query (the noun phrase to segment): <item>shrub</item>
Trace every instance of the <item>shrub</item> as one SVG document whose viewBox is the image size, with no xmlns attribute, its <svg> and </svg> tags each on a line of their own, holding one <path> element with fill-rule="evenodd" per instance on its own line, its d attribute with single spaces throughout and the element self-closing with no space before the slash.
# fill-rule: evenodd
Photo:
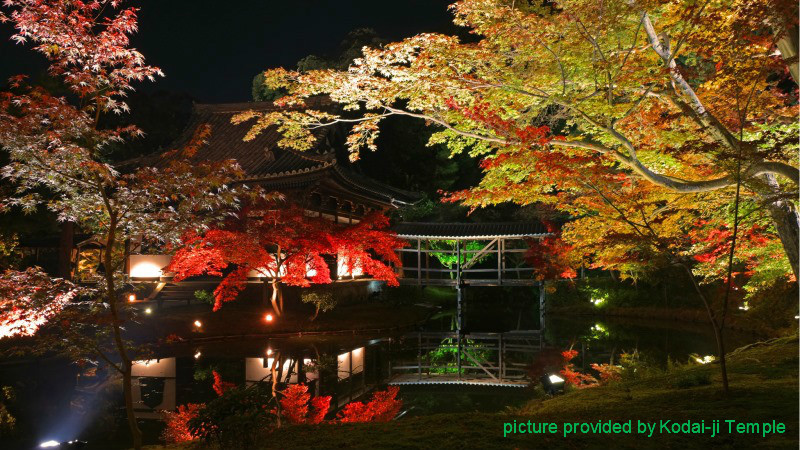
<svg viewBox="0 0 800 450">
<path fill-rule="evenodd" d="M 691 387 L 709 385 L 711 382 L 711 378 L 709 373 L 705 372 L 697 372 L 696 371 L 683 374 L 676 378 L 673 383 L 675 387 L 680 388 L 689 388 Z"/>
<path fill-rule="evenodd" d="M 197 416 L 189 420 L 189 430 L 191 434 L 201 439 L 207 443 L 216 442 L 220 448 L 245 450 L 253 448 L 262 437 L 271 430 L 275 422 L 275 417 L 269 406 L 272 396 L 270 387 L 259 383 L 248 387 L 234 387 L 227 390 L 219 397 L 211 401 L 199 410 Z"/>
<path fill-rule="evenodd" d="M 161 436 L 164 441 L 168 444 L 186 442 L 196 439 L 198 436 L 190 432 L 189 421 L 197 417 L 199 410 L 205 405 L 189 403 L 189 404 L 179 406 L 176 411 L 164 411 L 166 426 Z"/>
<path fill-rule="evenodd" d="M 396 417 L 402 407 L 402 400 L 396 399 L 399 389 L 397 386 L 390 386 L 384 391 L 376 391 L 373 395 L 372 399 L 369 403 L 355 402 L 347 404 L 340 413 L 339 420 L 343 423 L 366 422 L 387 422 Z"/>
<path fill-rule="evenodd" d="M 215 301 L 214 296 L 211 292 L 204 290 L 195 290 L 194 293 L 194 298 L 198 300 L 199 302 L 210 305 L 214 305 Z"/>
<path fill-rule="evenodd" d="M 330 292 L 308 292 L 302 294 L 301 299 L 303 303 L 310 303 L 314 305 L 315 309 L 315 313 L 310 319 L 311 321 L 315 320 L 320 312 L 327 312 L 333 309 L 337 305 L 337 301 Z"/>
<path fill-rule="evenodd" d="M 288 422 L 294 424 L 318 424 L 323 420 L 329 409 L 331 396 L 319 396 L 312 399 L 308 391 L 308 387 L 303 384 L 297 384 L 288 386 L 283 392 L 283 396 L 280 401 L 281 408 L 281 412 Z"/>
</svg>

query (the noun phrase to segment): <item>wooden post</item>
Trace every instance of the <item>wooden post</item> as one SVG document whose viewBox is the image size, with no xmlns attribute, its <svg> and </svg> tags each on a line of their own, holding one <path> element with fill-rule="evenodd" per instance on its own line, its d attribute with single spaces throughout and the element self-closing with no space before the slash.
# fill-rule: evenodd
<svg viewBox="0 0 800 450">
<path fill-rule="evenodd" d="M 502 257 L 501 246 L 505 239 L 499 238 L 496 243 L 497 249 L 497 277 L 498 285 L 502 285 Z"/>
<path fill-rule="evenodd" d="M 421 239 L 417 238 L 417 282 L 418 286 L 421 286 L 421 253 L 422 255 L 421 248 Z"/>
<path fill-rule="evenodd" d="M 546 298 L 545 283 L 543 281 L 539 283 L 539 302 L 540 336 L 540 347 L 542 344 L 545 327 L 545 318 Z"/>
<path fill-rule="evenodd" d="M 461 380 L 462 370 L 462 349 L 463 323 L 462 291 L 461 266 L 461 244 L 460 240 L 456 240 L 457 250 L 456 279 L 457 301 L 457 363 L 458 379 Z"/>
<path fill-rule="evenodd" d="M 504 376 L 504 355 L 503 336 L 501 332 L 498 336 L 498 351 L 499 365 L 498 363 L 499 380 L 502 381 Z"/>
<path fill-rule="evenodd" d="M 422 379 L 421 372 L 422 374 L 422 367 L 421 369 L 422 363 L 422 335 L 420 331 L 418 334 L 418 380 L 421 381 Z"/>
</svg>

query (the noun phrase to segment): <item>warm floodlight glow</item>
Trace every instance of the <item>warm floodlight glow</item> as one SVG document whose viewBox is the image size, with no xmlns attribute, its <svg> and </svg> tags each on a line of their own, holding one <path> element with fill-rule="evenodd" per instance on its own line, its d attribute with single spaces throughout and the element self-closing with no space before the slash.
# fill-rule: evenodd
<svg viewBox="0 0 800 450">
<path fill-rule="evenodd" d="M 552 374 L 554 375 L 549 375 L 549 381 L 554 384 L 564 382 L 565 380 L 559 376 Z"/>
<path fill-rule="evenodd" d="M 39 445 L 40 448 L 47 448 L 56 447 L 60 446 L 60 442 L 53 440 L 49 440 L 44 442 Z"/>
<path fill-rule="evenodd" d="M 702 357 L 695 357 L 695 361 L 699 363 L 700 364 L 707 364 L 712 362 L 716 360 L 717 359 L 713 356 L 711 355 L 707 355 Z"/>
<path fill-rule="evenodd" d="M 274 319 L 272 315 L 270 314 L 266 314 L 265 317 L 265 321 L 268 322 L 272 322 Z"/>
<path fill-rule="evenodd" d="M 148 307 L 149 308 L 146 308 L 144 312 L 147 314 L 151 314 L 152 313 L 152 309 Z"/>
<path fill-rule="evenodd" d="M 273 353 L 272 349 L 267 349 L 266 354 L 268 355 L 272 355 Z"/>
<path fill-rule="evenodd" d="M 202 327 L 202 322 L 198 321 L 200 320 L 195 320 L 193 324 L 194 324 L 194 326 L 198 328 Z"/>
<path fill-rule="evenodd" d="M 133 293 L 132 293 L 128 295 L 128 301 L 131 302 L 135 302 L 136 300 L 136 295 Z"/>
<path fill-rule="evenodd" d="M 131 255 L 129 258 L 129 276 L 132 278 L 157 278 L 164 275 L 162 268 L 168 266 L 172 257 L 169 255 Z"/>
</svg>

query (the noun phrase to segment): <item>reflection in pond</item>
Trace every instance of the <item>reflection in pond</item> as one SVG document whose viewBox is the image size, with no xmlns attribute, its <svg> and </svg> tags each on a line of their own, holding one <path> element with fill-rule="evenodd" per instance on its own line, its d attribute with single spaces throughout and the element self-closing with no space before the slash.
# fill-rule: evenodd
<svg viewBox="0 0 800 450">
<path fill-rule="evenodd" d="M 271 383 L 273 366 L 281 383 L 307 383 L 311 395 L 332 395 L 331 413 L 382 384 L 401 382 L 395 376 L 406 376 L 411 381 L 457 374 L 456 341 L 439 333 L 429 339 L 405 336 L 369 336 L 231 340 L 198 344 L 184 343 L 163 349 L 133 365 L 135 409 L 150 443 L 158 442 L 160 411 L 173 409 L 182 404 L 207 402 L 217 397 L 214 390 L 215 374 L 224 382 L 250 385 L 261 381 Z M 115 439 L 114 430 L 123 430 L 121 410 L 122 394 L 113 372 L 76 367 L 63 360 L 47 360 L 0 366 L 0 385 L 14 386 L 19 400 L 18 421 L 37 442 L 44 438 L 63 441 L 78 438 L 90 440 Z M 715 353 L 713 336 L 704 324 L 682 324 L 678 322 L 652 322 L 573 317 L 550 317 L 544 335 L 544 346 L 559 350 L 574 348 L 579 354 L 573 361 L 577 369 L 584 370 L 594 363 L 618 362 L 622 353 L 634 354 L 651 364 L 665 367 L 669 361 L 686 362 L 694 355 L 702 360 Z M 526 390 L 491 385 L 421 384 L 415 382 L 402 385 L 400 393 L 408 411 L 405 416 L 456 411 L 497 411 L 524 401 Z M 526 384 L 527 368 L 541 344 L 534 338 L 525 342 L 525 332 L 512 331 L 502 334 L 507 338 L 500 347 L 499 333 L 474 333 L 464 342 L 472 346 L 462 358 L 463 376 L 490 380 L 494 378 Z M 752 342 L 753 336 L 728 331 L 727 338 L 731 349 Z M 521 353 L 511 352 L 515 333 L 520 337 Z"/>
<path fill-rule="evenodd" d="M 272 383 L 273 375 L 279 384 L 305 383 L 313 395 L 332 395 L 335 409 L 361 395 L 369 389 L 366 380 L 370 377 L 370 386 L 385 380 L 385 371 L 375 364 L 387 359 L 381 353 L 386 351 L 385 340 L 375 340 L 344 350 L 338 347 L 329 348 L 327 352 L 320 352 L 318 345 L 299 346 L 287 339 L 285 352 L 272 343 L 257 356 L 250 353 L 243 357 L 229 349 L 211 346 L 157 359 L 135 361 L 132 368 L 134 402 L 137 419 L 162 419 L 164 410 L 173 410 L 181 404 L 207 401 L 214 396 L 212 381 L 216 382 L 216 376 L 225 383 L 252 385 L 256 383 Z M 365 362 L 368 358 L 372 363 L 370 375 L 365 374 Z"/>
</svg>

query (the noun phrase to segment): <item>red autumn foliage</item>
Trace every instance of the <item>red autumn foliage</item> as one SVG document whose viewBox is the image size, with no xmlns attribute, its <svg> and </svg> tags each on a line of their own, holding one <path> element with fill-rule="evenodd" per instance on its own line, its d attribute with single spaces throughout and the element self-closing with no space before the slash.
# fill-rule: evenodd
<svg viewBox="0 0 800 450">
<path fill-rule="evenodd" d="M 562 352 L 564 366 L 560 373 L 564 378 L 566 383 L 577 387 L 578 388 L 585 388 L 597 386 L 598 382 L 595 378 L 587 374 L 584 374 L 577 371 L 571 361 L 579 353 L 575 350 L 569 350 Z"/>
<path fill-rule="evenodd" d="M 205 405 L 189 403 L 189 404 L 179 406 L 175 412 L 165 411 L 165 420 L 166 426 L 162 434 L 162 438 L 168 443 L 178 443 L 191 441 L 197 438 L 190 432 L 188 424 L 190 420 L 196 418 L 201 408 Z"/>
<path fill-rule="evenodd" d="M 402 400 L 396 399 L 399 389 L 397 386 L 390 386 L 384 391 L 378 391 L 374 393 L 372 399 L 368 403 L 354 402 L 347 404 L 340 413 L 339 421 L 343 423 L 366 422 L 387 422 L 396 417 L 402 407 Z"/>
<path fill-rule="evenodd" d="M 592 363 L 591 368 L 598 372 L 600 376 L 599 384 L 607 384 L 612 381 L 619 381 L 621 378 L 621 368 L 622 367 L 608 364 L 600 364 Z"/>
<path fill-rule="evenodd" d="M 542 280 L 551 280 L 577 277 L 577 273 L 571 266 L 572 262 L 570 261 L 569 256 L 572 246 L 568 244 L 561 239 L 560 233 L 553 224 L 545 223 L 548 232 L 554 235 L 539 239 L 529 239 L 527 243 L 529 247 L 528 251 L 524 255 L 526 262 L 534 268 L 534 273 L 537 279 Z"/>
<path fill-rule="evenodd" d="M 368 274 L 393 286 L 398 283 L 394 272 L 389 264 L 400 264 L 394 249 L 408 245 L 387 230 L 388 219 L 379 213 L 372 214 L 354 225 L 339 225 L 321 217 L 310 217 L 302 207 L 274 202 L 244 210 L 237 219 L 231 219 L 222 227 L 209 230 L 202 234 L 188 232 L 183 239 L 184 245 L 176 253 L 167 270 L 175 273 L 175 282 L 197 275 L 225 276 L 214 292 L 215 298 L 214 311 L 218 310 L 224 302 L 233 301 L 246 285 L 248 275 L 252 272 L 273 279 L 274 285 L 281 283 L 288 285 L 306 287 L 312 284 L 332 283 L 331 272 L 324 257 L 337 257 L 347 272 Z"/>
<path fill-rule="evenodd" d="M 280 400 L 281 408 L 282 413 L 289 423 L 296 424 L 316 424 L 321 423 L 328 411 L 330 406 L 331 396 L 319 396 L 312 399 L 308 391 L 308 386 L 301 384 L 290 385 L 290 386 L 283 391 L 283 396 Z"/>
<path fill-rule="evenodd" d="M 217 371 L 212 371 L 212 375 L 214 379 L 213 389 L 218 396 L 221 396 L 228 390 L 235 387 L 234 383 L 224 381 L 221 376 Z"/>
</svg>

